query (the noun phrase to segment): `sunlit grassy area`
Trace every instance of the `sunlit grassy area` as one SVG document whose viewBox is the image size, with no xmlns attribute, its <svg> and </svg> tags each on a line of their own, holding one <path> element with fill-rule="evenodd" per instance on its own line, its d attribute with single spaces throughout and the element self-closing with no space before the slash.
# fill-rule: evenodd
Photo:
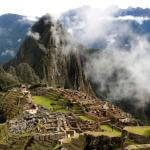
<svg viewBox="0 0 150 150">
<path fill-rule="evenodd" d="M 94 122 L 96 121 L 89 116 L 85 115 L 82 115 L 78 117 L 80 118 L 80 119 L 85 121 Z"/>
<path fill-rule="evenodd" d="M 140 126 L 136 127 L 125 127 L 124 130 L 128 131 L 128 132 L 136 134 L 141 135 L 148 137 L 150 137 L 150 126 Z"/>
<path fill-rule="evenodd" d="M 69 107 L 68 104 L 69 100 L 68 100 L 56 93 L 50 93 L 45 96 L 33 96 L 32 99 L 33 103 L 43 106 L 43 107 L 48 109 L 52 111 L 66 113 L 72 112 L 77 115 L 80 119 L 86 121 L 93 122 L 97 121 L 91 116 L 89 116 L 85 114 L 82 112 L 82 108 L 81 107 L 77 105 L 73 105 Z"/>
<path fill-rule="evenodd" d="M 107 125 L 102 125 L 101 124 L 100 129 L 104 130 L 104 134 L 106 134 L 110 133 L 111 135 L 120 136 L 121 136 L 121 132 L 115 128 L 111 127 L 113 126 Z"/>
<path fill-rule="evenodd" d="M 100 129 L 105 130 L 101 132 L 90 132 L 92 131 L 86 133 L 88 133 L 89 134 L 96 137 L 100 136 L 104 135 L 102 136 L 116 137 L 120 137 L 121 136 L 121 132 L 118 130 L 114 128 L 113 128 L 109 125 L 102 125 L 101 124 Z"/>
<path fill-rule="evenodd" d="M 65 102 L 61 100 L 57 101 L 55 99 L 51 99 L 46 97 L 40 96 L 33 96 L 32 99 L 34 103 L 42 106 L 53 111 L 62 112 L 69 112 L 69 110 L 65 107 L 63 103 L 65 103 Z"/>
<path fill-rule="evenodd" d="M 101 136 L 104 135 L 102 136 L 115 137 L 120 137 L 121 135 L 121 133 L 117 132 L 111 132 L 107 131 L 101 132 L 94 132 L 90 131 L 86 133 L 95 137 Z"/>
<path fill-rule="evenodd" d="M 59 112 L 67 113 L 70 112 L 75 112 L 79 111 L 77 109 L 77 107 L 73 107 L 71 108 L 67 107 L 67 100 L 63 99 L 64 98 L 56 99 L 56 96 L 52 96 L 52 95 L 47 97 L 41 96 L 33 96 L 32 99 L 33 103 L 40 105 L 52 111 Z"/>
<path fill-rule="evenodd" d="M 51 109 L 52 108 L 51 104 L 53 101 L 48 98 L 41 96 L 33 96 L 32 99 L 32 101 L 36 104 L 40 105 L 46 108 Z"/>
</svg>

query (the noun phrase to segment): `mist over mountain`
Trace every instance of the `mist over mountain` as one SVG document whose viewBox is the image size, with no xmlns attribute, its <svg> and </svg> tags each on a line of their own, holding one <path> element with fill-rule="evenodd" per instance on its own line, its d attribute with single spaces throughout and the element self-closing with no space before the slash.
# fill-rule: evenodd
<svg viewBox="0 0 150 150">
<path fill-rule="evenodd" d="M 120 40 L 120 45 L 123 47 L 127 46 L 130 39 L 130 35 L 128 33 L 121 35 L 122 25 L 125 26 L 130 26 L 130 31 L 136 33 L 140 35 L 145 35 L 149 36 L 150 32 L 150 27 L 149 29 L 150 21 L 149 15 L 150 13 L 150 9 L 136 8 L 120 9 L 116 7 L 111 7 L 103 11 L 99 10 L 100 9 L 91 8 L 87 6 L 85 6 L 80 8 L 74 9 L 64 13 L 60 18 L 60 19 L 62 23 L 71 34 L 77 39 L 85 45 L 92 48 L 105 48 L 108 42 L 108 36 L 111 37 L 115 37 L 122 40 Z M 103 33 L 100 32 L 103 26 L 105 26 L 104 32 L 108 32 L 106 38 Z"/>
<path fill-rule="evenodd" d="M 8 62 L 5 66 L 8 70 L 11 66 L 16 68 L 16 72 L 21 72 L 23 73 L 18 74 L 18 77 L 22 79 L 23 82 L 28 83 L 32 83 L 27 80 L 25 81 L 26 76 L 22 76 L 26 73 L 27 77 L 30 73 L 31 76 L 27 78 L 32 78 L 32 74 L 34 83 L 38 82 L 36 75 L 40 78 L 41 81 L 53 87 L 61 87 L 75 89 L 79 89 L 83 91 L 87 91 L 90 89 L 86 78 L 84 72 L 83 68 L 82 53 L 79 53 L 80 50 L 84 52 L 85 48 L 74 41 L 70 34 L 66 31 L 62 25 L 52 17 L 49 15 L 45 15 L 38 20 L 32 27 L 28 33 L 15 58 Z M 17 70 L 20 65 L 20 68 Z"/>
<path fill-rule="evenodd" d="M 149 50 L 150 44 L 150 29 L 149 31 L 150 20 L 148 11 L 150 11 L 149 9 L 135 8 L 131 8 L 124 10 L 114 7 L 109 8 L 103 11 L 97 9 L 93 9 L 89 7 L 83 7 L 79 9 L 75 9 L 65 13 L 60 19 L 64 24 L 67 29 L 75 38 L 88 47 L 95 48 L 98 50 L 91 53 L 86 64 L 85 71 L 90 81 L 94 83 L 94 87 L 98 95 L 104 99 L 108 99 L 115 103 L 119 103 L 119 107 L 124 107 L 124 109 L 130 111 L 135 110 L 134 114 L 137 116 L 149 116 L 148 109 L 150 108 L 146 108 L 150 102 L 149 80 L 150 66 L 149 62 L 150 56 Z M 134 109 L 126 109 L 129 107 L 128 103 Z M 127 104 L 126 106 L 123 104 Z"/>
<path fill-rule="evenodd" d="M 149 97 L 150 93 L 149 88 L 149 64 L 150 31 L 149 26 L 150 22 L 148 9 L 136 8 L 131 8 L 124 10 L 114 7 L 112 7 L 104 11 L 103 11 L 85 6 L 84 7 L 68 11 L 61 16 L 59 20 L 65 26 L 65 30 L 60 24 L 49 17 L 39 21 L 29 30 L 32 23 L 23 18 L 21 21 L 25 27 L 24 21 L 29 28 L 25 30 L 21 30 L 24 34 L 25 41 L 23 42 L 15 59 L 7 64 L 10 64 L 7 66 L 23 66 L 22 73 L 18 75 L 20 81 L 24 80 L 24 71 L 26 67 L 33 83 L 34 82 L 40 79 L 47 82 L 51 85 L 57 87 L 57 86 L 70 87 L 74 89 L 78 89 L 82 88 L 85 89 L 86 81 L 83 72 L 94 85 L 95 90 L 98 96 L 108 98 L 116 101 L 122 99 L 128 100 L 133 99 L 138 100 L 136 107 L 145 107 L 145 104 L 149 104 Z M 77 54 L 73 56 L 69 54 L 71 52 L 77 52 Z M 86 47 L 75 45 L 78 43 L 82 44 Z M 6 60 L 4 61 L 11 59 L 10 55 Z M 27 83 L 32 81 L 26 79 Z M 73 65 L 75 60 L 76 64 L 74 67 Z M 62 74 L 63 79 L 59 79 Z M 87 48 L 93 48 L 91 49 L 87 51 Z M 7 53 L 11 53 L 10 49 Z M 91 55 L 87 55 L 88 51 Z M 59 64 L 62 64 L 62 69 Z M 85 62 L 85 55 L 87 61 Z M 21 42 L 17 45 L 20 46 Z"/>
<path fill-rule="evenodd" d="M 28 18 L 24 16 L 22 16 L 15 14 L 5 14 L 0 16 L 0 63 L 4 63 L 6 62 L 15 56 L 28 31 L 31 26 L 33 23 L 33 21 Z"/>
<path fill-rule="evenodd" d="M 91 17 L 87 15 L 90 11 L 93 19 L 95 17 L 95 21 L 91 20 L 91 24 L 94 23 L 97 31 L 97 27 L 98 29 L 100 24 L 98 20 L 98 18 L 103 19 L 100 10 L 93 9 L 88 6 L 83 7 L 71 10 L 68 11 L 61 15 L 60 20 L 61 22 L 69 32 L 73 35 L 75 39 L 79 40 L 80 42 L 88 47 L 95 48 L 102 48 L 106 47 L 108 41 L 107 37 L 101 36 L 100 36 L 98 32 L 95 36 L 91 35 L 93 31 L 87 24 L 88 22 L 89 24 L 89 17 Z M 33 24 L 35 22 L 36 18 L 31 18 L 15 14 L 5 14 L 0 16 L 0 63 L 4 63 L 8 61 L 15 56 L 21 44 L 30 28 Z M 134 32 L 139 34 L 140 35 L 145 35 L 149 36 L 150 32 L 150 18 L 149 20 L 150 14 L 150 9 L 136 8 L 121 9 L 114 7 L 107 9 L 106 11 L 110 12 L 110 10 L 116 9 L 115 13 L 113 15 L 113 23 L 116 27 L 112 29 L 107 25 L 109 30 L 107 31 L 109 36 L 113 37 L 115 32 L 119 30 L 121 27 L 123 23 L 124 27 L 126 25 L 131 27 L 130 29 Z M 130 39 L 129 35 L 117 35 L 116 37 L 121 39 L 120 42 L 121 46 L 125 46 L 128 47 L 128 40 Z"/>
<path fill-rule="evenodd" d="M 69 30 L 64 28 L 60 21 L 53 18 L 51 15 L 47 14 L 38 19 L 27 32 L 25 38 L 17 52 L 16 56 L 2 66 L 0 66 L 0 120 L 1 124 L 0 135 L 2 142 L 0 146 L 7 150 L 26 149 L 51 149 L 72 150 L 85 149 L 94 150 L 98 148 L 103 149 L 118 149 L 130 146 L 127 141 L 131 140 L 139 144 L 138 147 L 146 143 L 149 150 L 149 138 L 150 134 L 148 125 L 150 121 L 149 117 L 150 113 L 149 109 L 150 105 L 150 87 L 149 83 L 150 67 L 150 54 L 149 49 L 150 47 L 149 36 L 133 31 L 131 24 L 125 22 L 127 18 L 134 19 L 130 17 L 122 18 L 122 16 L 116 17 L 116 9 L 112 8 L 99 19 L 96 18 L 104 12 L 97 10 L 92 10 L 86 7 L 86 11 L 79 8 L 79 15 L 82 19 L 77 22 L 76 17 L 71 17 L 76 23 L 77 28 L 78 24 L 85 21 L 85 26 L 80 26 L 81 31 L 76 28 L 76 37 L 74 33 L 73 28 Z M 128 131 L 131 126 L 133 131 L 135 129 L 144 130 L 145 133 Z M 93 47 L 97 42 L 97 50 Z M 81 37 L 77 37 L 79 33 Z"/>
<path fill-rule="evenodd" d="M 94 8 L 86 6 L 66 11 L 59 19 L 50 14 L 46 14 L 39 18 L 35 17 L 31 18 L 14 14 L 5 14 L 0 17 L 0 149 L 13 150 L 29 150 L 33 149 L 46 150 L 106 150 L 128 149 L 149 150 L 150 146 L 150 71 L 150 9 L 136 8 L 121 9 L 115 6 L 112 6 L 106 9 Z M 42 14 L 41 6 L 38 12 Z M 62 9 L 56 7 L 56 12 Z M 54 2 L 51 6 L 55 9 Z M 35 6 L 31 1 L 30 5 Z M 67 6 L 69 3 L 63 3 Z"/>
</svg>

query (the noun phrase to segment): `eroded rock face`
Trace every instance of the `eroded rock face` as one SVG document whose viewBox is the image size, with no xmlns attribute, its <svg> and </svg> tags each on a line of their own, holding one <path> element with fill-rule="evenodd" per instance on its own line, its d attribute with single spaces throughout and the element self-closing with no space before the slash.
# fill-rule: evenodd
<svg viewBox="0 0 150 150">
<path fill-rule="evenodd" d="M 71 37 L 65 30 L 60 23 L 56 21 L 46 14 L 45 16 L 40 19 L 32 28 L 26 39 L 20 49 L 19 53 L 18 53 L 16 58 L 4 66 L 8 68 L 11 66 L 16 66 L 21 63 L 28 63 L 34 70 L 36 74 L 37 75 L 38 75 L 40 79 L 46 81 L 51 86 L 58 87 L 56 86 L 75 89 L 79 89 L 85 91 L 89 90 L 89 85 L 85 76 L 83 69 L 83 65 L 81 57 L 82 56 L 78 54 L 79 49 L 80 49 L 78 45 L 74 42 L 73 41 Z"/>
</svg>

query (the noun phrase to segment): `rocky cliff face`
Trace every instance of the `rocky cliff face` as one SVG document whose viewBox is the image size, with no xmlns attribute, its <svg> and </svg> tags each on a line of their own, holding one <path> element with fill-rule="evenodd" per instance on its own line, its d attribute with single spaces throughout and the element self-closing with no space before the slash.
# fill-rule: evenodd
<svg viewBox="0 0 150 150">
<path fill-rule="evenodd" d="M 8 68 L 11 66 L 16 66 L 21 63 L 27 63 L 31 66 L 42 81 L 48 82 L 49 85 L 55 87 L 60 87 L 76 89 L 84 91 L 88 91 L 90 89 L 86 78 L 83 69 L 82 56 L 78 54 L 79 49 L 80 49 L 78 45 L 74 42 L 70 35 L 65 31 L 61 24 L 48 15 L 45 15 L 36 23 L 33 26 L 30 33 L 29 33 L 21 47 L 15 59 L 6 64 L 5 67 Z"/>
</svg>

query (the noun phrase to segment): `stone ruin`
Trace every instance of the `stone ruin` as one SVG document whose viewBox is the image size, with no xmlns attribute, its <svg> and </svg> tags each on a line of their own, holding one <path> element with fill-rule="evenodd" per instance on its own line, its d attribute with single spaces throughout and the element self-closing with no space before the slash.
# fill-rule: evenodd
<svg viewBox="0 0 150 150">
<path fill-rule="evenodd" d="M 82 112 L 87 115 L 92 117 L 96 120 L 98 124 L 103 124 L 104 122 L 108 122 L 111 124 L 115 125 L 120 128 L 123 129 L 125 126 L 130 125 L 137 125 L 137 124 L 136 120 L 132 119 L 131 120 L 132 116 L 128 114 L 123 112 L 117 107 L 113 105 L 109 102 L 110 103 L 102 101 L 101 101 L 92 96 L 90 96 L 85 93 L 74 90 L 64 89 L 60 88 L 56 89 L 52 87 L 51 87 L 44 88 L 37 88 L 34 93 L 36 95 L 44 95 L 48 92 L 50 93 L 52 92 L 57 93 L 63 96 L 68 100 L 69 100 L 71 104 L 80 106 Z M 78 118 L 74 119 L 77 120 L 77 119 Z M 74 115 L 76 115 L 75 113 Z M 68 119 L 69 121 L 69 118 Z"/>
<path fill-rule="evenodd" d="M 35 141 L 46 141 L 50 142 L 55 141 L 62 141 L 62 139 L 70 137 L 77 135 L 75 134 L 85 133 L 88 131 L 93 131 L 97 132 L 101 131 L 103 132 L 104 131 L 100 129 L 100 124 L 102 124 L 106 123 L 112 125 L 116 127 L 119 127 L 119 130 L 123 131 L 122 130 L 124 126 L 129 124 L 136 123 L 132 120 L 130 115 L 123 112 L 115 106 L 110 103 L 106 102 L 98 101 L 92 97 L 89 96 L 84 93 L 83 93 L 76 91 L 50 88 L 46 87 L 46 91 L 51 92 L 57 92 L 72 103 L 74 105 L 79 105 L 82 110 L 81 111 L 85 114 L 93 117 L 96 121 L 96 122 L 85 121 L 80 119 L 77 113 L 70 113 L 52 112 L 40 106 L 38 106 L 32 103 L 32 97 L 30 91 L 28 91 L 26 86 L 22 85 L 20 89 L 20 90 L 22 94 L 22 98 L 26 98 L 27 102 L 24 106 L 24 110 L 22 114 L 16 118 L 9 120 L 7 123 L 9 134 L 13 136 L 13 135 L 20 134 L 29 133 Z M 44 90 L 38 90 L 41 92 L 36 92 L 40 95 L 45 95 Z M 31 134 L 34 132 L 34 135 Z"/>
<path fill-rule="evenodd" d="M 100 124 L 104 122 L 108 121 L 113 124 L 115 123 L 113 122 L 117 123 L 118 127 L 120 127 L 123 129 L 124 126 L 129 125 L 134 125 L 136 126 L 138 124 L 136 120 L 132 119 L 132 116 L 129 114 L 123 112 L 117 107 L 110 103 L 102 101 L 99 100 L 94 97 L 92 97 L 88 95 L 85 93 L 73 90 L 65 89 L 55 89 L 55 90 L 63 95 L 69 100 L 71 101 L 71 103 L 80 105 L 83 110 L 85 114 L 89 115 L 96 119 L 99 123 Z"/>
<path fill-rule="evenodd" d="M 28 111 L 24 111 L 23 116 L 20 116 L 20 118 L 10 120 L 8 123 L 8 127 L 9 133 L 14 134 L 18 134 L 27 133 L 35 131 L 36 133 L 40 133 L 34 138 L 39 138 L 39 139 L 43 137 L 44 140 L 44 136 L 45 134 L 46 138 L 50 137 L 48 138 L 50 139 L 54 136 L 58 137 L 57 138 L 57 140 L 60 140 L 62 138 L 73 136 L 77 133 L 81 133 L 87 131 L 98 131 L 99 129 L 99 124 L 91 123 L 93 122 L 89 123 L 88 121 L 84 121 L 79 119 L 71 113 L 66 114 L 64 113 L 55 112 L 51 112 L 46 109 L 42 107 L 38 106 L 38 109 L 36 113 L 34 114 L 29 113 Z"/>
</svg>

